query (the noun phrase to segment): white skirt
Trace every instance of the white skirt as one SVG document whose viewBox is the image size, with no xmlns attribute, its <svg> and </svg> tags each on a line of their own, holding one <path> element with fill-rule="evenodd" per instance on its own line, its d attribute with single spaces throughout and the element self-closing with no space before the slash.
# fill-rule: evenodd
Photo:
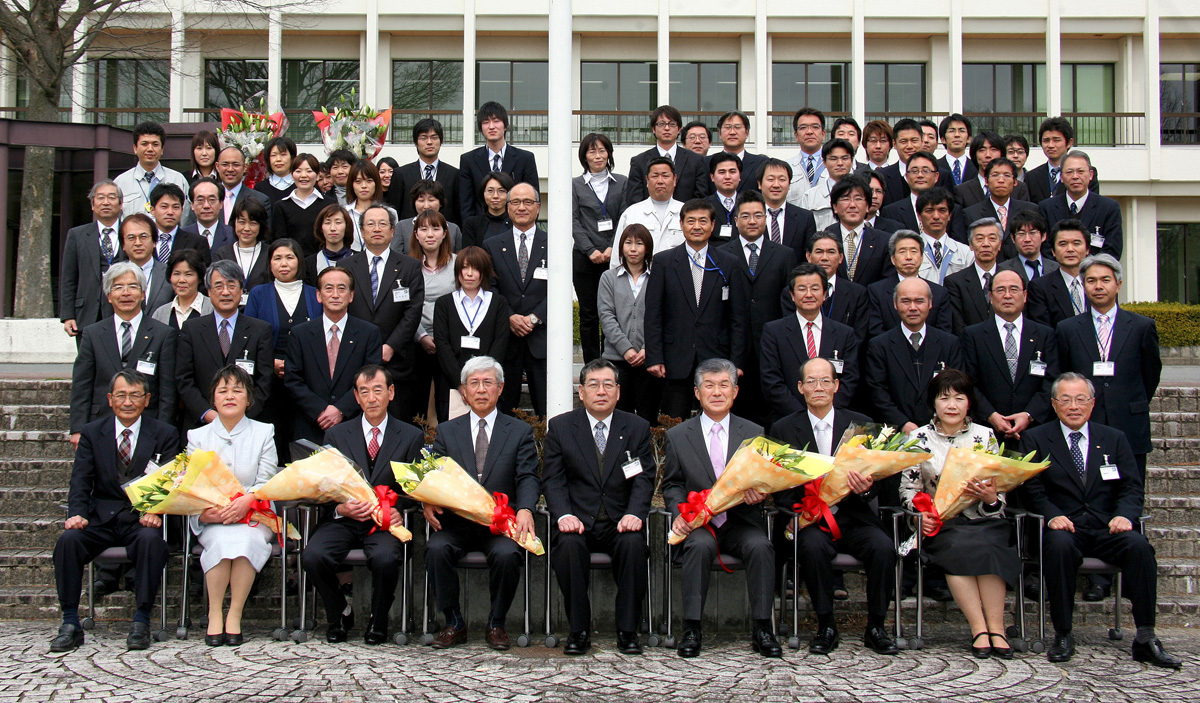
<svg viewBox="0 0 1200 703">
<path fill-rule="evenodd" d="M 210 523 L 205 525 L 198 535 L 198 540 L 204 548 L 200 558 L 202 569 L 206 572 L 223 560 L 244 557 L 250 561 L 256 571 L 260 571 L 272 554 L 271 542 L 275 536 L 270 528 L 262 524 L 255 526 L 243 523 L 225 524 Z"/>
</svg>

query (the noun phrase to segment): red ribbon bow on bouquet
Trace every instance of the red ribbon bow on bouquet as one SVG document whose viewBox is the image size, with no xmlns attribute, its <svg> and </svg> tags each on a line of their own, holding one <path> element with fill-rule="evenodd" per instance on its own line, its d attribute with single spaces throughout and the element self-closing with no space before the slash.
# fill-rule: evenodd
<svg viewBox="0 0 1200 703">
<path fill-rule="evenodd" d="M 802 501 L 793 505 L 793 509 L 802 514 L 803 518 L 815 520 L 819 518 L 825 520 L 826 526 L 821 526 L 822 530 L 829 532 L 835 541 L 840 539 L 842 535 L 839 527 L 828 504 L 819 495 L 824 476 L 816 480 L 805 484 L 805 494 Z M 794 540 L 798 536 L 793 536 Z"/>
<path fill-rule="evenodd" d="M 512 529 L 515 521 L 515 511 L 510 507 L 508 498 L 503 492 L 494 492 L 493 497 L 496 503 L 493 514 L 492 522 L 489 527 L 492 534 L 497 535 L 507 534 L 508 531 Z"/>
<path fill-rule="evenodd" d="M 918 492 L 913 499 L 913 508 L 922 513 L 931 513 L 935 516 L 934 519 L 935 528 L 928 536 L 934 536 L 939 532 L 943 523 L 934 504 L 933 499 L 927 492 Z"/>
<path fill-rule="evenodd" d="M 377 526 L 373 526 L 371 530 L 368 534 L 372 534 L 378 529 L 386 531 L 390 530 L 391 524 L 391 511 L 398 499 L 398 495 L 390 488 L 386 486 L 375 486 L 374 490 L 379 503 L 374 510 L 373 518 L 376 518 Z"/>
<path fill-rule="evenodd" d="M 704 517 L 704 525 L 716 542 L 716 533 L 709 522 L 716 516 L 706 504 L 710 489 L 698 492 L 689 492 L 687 501 L 678 504 L 681 517 L 690 524 L 696 517 Z M 734 573 L 723 562 L 718 546 L 717 556 L 718 562 L 722 569 L 728 573 Z"/>
<path fill-rule="evenodd" d="M 273 521 L 275 525 L 279 527 L 277 533 L 281 551 L 284 547 L 284 534 L 285 528 L 277 514 L 273 512 L 270 501 L 257 499 L 252 499 L 246 514 L 239 522 L 246 524 L 252 527 L 256 527 L 262 523 L 252 518 L 256 513 L 260 513 Z M 235 500 L 246 495 L 240 492 L 231 498 Z"/>
</svg>

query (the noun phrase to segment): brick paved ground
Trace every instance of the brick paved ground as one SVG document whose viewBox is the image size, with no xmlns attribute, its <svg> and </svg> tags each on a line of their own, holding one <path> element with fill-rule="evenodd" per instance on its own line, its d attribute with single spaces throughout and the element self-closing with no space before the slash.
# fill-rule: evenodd
<svg viewBox="0 0 1200 703">
<path fill-rule="evenodd" d="M 848 636 L 831 658 L 786 650 L 784 660 L 763 660 L 745 645 L 728 639 L 711 647 L 698 659 L 682 661 L 671 650 L 655 649 L 640 657 L 623 656 L 605 639 L 586 657 L 568 659 L 539 645 L 499 654 L 486 649 L 478 635 L 465 647 L 441 653 L 421 646 L 383 646 L 278 643 L 257 632 L 241 647 L 206 648 L 200 638 L 154 644 L 148 652 L 126 652 L 123 627 L 101 627 L 79 651 L 64 655 L 46 654 L 53 628 L 47 623 L 0 622 L 0 703 L 54 701 L 220 701 L 288 703 L 363 703 L 379 701 L 652 701 L 656 700 L 789 702 L 927 701 L 944 700 L 966 703 L 1002 700 L 1094 702 L 1133 701 L 1155 703 L 1200 701 L 1200 636 L 1189 630 L 1164 630 L 1161 636 L 1169 650 L 1186 658 L 1182 672 L 1153 669 L 1131 661 L 1126 643 L 1109 643 L 1100 627 L 1080 632 L 1080 652 L 1067 666 L 1049 664 L 1042 655 L 1018 655 L 1014 661 L 976 660 L 965 652 L 965 633 L 933 632 L 924 650 L 891 657 L 876 656 Z"/>
</svg>

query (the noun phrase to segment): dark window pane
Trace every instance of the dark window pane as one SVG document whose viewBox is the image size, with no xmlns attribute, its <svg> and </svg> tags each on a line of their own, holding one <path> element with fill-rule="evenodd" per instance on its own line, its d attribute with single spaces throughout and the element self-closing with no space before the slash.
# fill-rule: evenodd
<svg viewBox="0 0 1200 703">
<path fill-rule="evenodd" d="M 805 105 L 810 104 L 807 95 L 807 81 L 806 74 L 807 64 L 799 63 L 775 63 L 772 67 L 772 111 L 783 111 L 794 110 L 796 105 Z"/>
<path fill-rule="evenodd" d="M 619 110 L 620 75 L 619 64 L 614 62 L 582 62 L 581 67 L 581 110 Z"/>
<path fill-rule="evenodd" d="M 448 110 L 461 110 L 463 106 L 463 65 L 461 61 L 432 61 L 431 66 L 431 109 Z"/>
<path fill-rule="evenodd" d="M 888 67 L 884 64 L 877 64 L 867 63 L 865 67 L 866 95 L 866 112 L 871 113 L 883 113 L 888 111 L 886 77 Z"/>
<path fill-rule="evenodd" d="M 924 64 L 891 64 L 888 71 L 888 109 L 892 112 L 920 112 L 924 110 Z"/>
<path fill-rule="evenodd" d="M 722 112 L 736 107 L 738 103 L 737 96 L 737 63 L 706 63 L 701 65 L 700 84 L 700 110 Z"/>
<path fill-rule="evenodd" d="M 507 61 L 480 61 L 477 66 L 477 100 L 479 105 L 491 101 L 499 102 L 507 107 L 511 107 L 512 91 L 512 63 Z"/>
<path fill-rule="evenodd" d="M 508 109 L 526 111 L 530 110 L 543 111 L 548 108 L 548 62 L 513 62 L 513 88 L 511 102 Z"/>
<path fill-rule="evenodd" d="M 431 67 L 429 61 L 393 61 L 393 92 L 392 107 L 397 110 L 428 109 L 430 105 L 431 79 Z"/>
<path fill-rule="evenodd" d="M 991 64 L 963 64 L 963 89 L 964 93 L 963 106 L 965 112 L 975 113 L 980 112 L 993 112 L 997 110 L 995 98 L 993 79 L 994 73 L 997 67 Z"/>
<path fill-rule="evenodd" d="M 657 103 L 657 89 L 656 64 L 650 63 L 638 63 L 626 62 L 620 64 L 620 97 L 618 109 L 625 111 L 642 111 L 649 112 Z"/>
<path fill-rule="evenodd" d="M 674 62 L 670 64 L 670 103 L 682 112 L 693 112 L 700 109 L 699 84 L 699 64 Z"/>
</svg>

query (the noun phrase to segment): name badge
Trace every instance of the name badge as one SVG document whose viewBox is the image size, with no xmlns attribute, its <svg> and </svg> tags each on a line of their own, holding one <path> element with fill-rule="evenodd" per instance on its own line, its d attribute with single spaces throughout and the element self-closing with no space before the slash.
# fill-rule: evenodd
<svg viewBox="0 0 1200 703">
<path fill-rule="evenodd" d="M 149 375 L 155 375 L 157 363 L 146 360 L 139 360 L 136 365 L 136 370 L 137 372 Z"/>
<path fill-rule="evenodd" d="M 411 296 L 409 288 L 405 287 L 396 287 L 392 292 L 393 302 L 407 302 L 410 300 Z"/>
<path fill-rule="evenodd" d="M 1047 365 L 1046 363 L 1038 360 L 1030 360 L 1029 375 L 1043 377 L 1046 375 Z"/>
<path fill-rule="evenodd" d="M 613 230 L 613 223 L 611 219 L 601 219 L 597 221 L 598 232 L 607 232 Z"/>
<path fill-rule="evenodd" d="M 241 296 L 239 306 L 243 308 L 248 304 L 248 293 L 243 293 Z"/>
<path fill-rule="evenodd" d="M 626 479 L 631 478 L 642 473 L 643 469 L 641 462 L 639 459 L 632 458 L 629 452 L 627 451 L 627 457 L 628 461 L 622 465 L 622 470 Z"/>
<path fill-rule="evenodd" d="M 533 275 L 533 279 L 538 280 L 548 280 L 548 269 L 543 266 L 539 266 L 534 269 Z"/>
<path fill-rule="evenodd" d="M 255 365 L 255 361 L 246 358 L 235 360 L 235 365 L 243 370 L 250 375 L 254 374 L 256 366 Z"/>
<path fill-rule="evenodd" d="M 1095 233 L 1090 236 L 1090 246 L 1097 248 L 1103 248 L 1105 241 L 1105 237 L 1097 233 Z"/>
<path fill-rule="evenodd" d="M 727 224 L 722 226 L 721 225 L 719 237 L 723 239 L 732 239 L 733 234 L 733 230 L 732 226 Z"/>
<path fill-rule="evenodd" d="M 844 365 L 844 361 L 839 359 L 835 358 L 829 360 L 832 366 L 834 371 L 839 375 L 843 374 Z"/>
<path fill-rule="evenodd" d="M 1104 455 L 1104 464 L 1099 467 L 1102 480 L 1108 481 L 1120 479 L 1119 471 L 1117 466 L 1109 463 L 1109 455 Z"/>
<path fill-rule="evenodd" d="M 1115 363 L 1110 361 L 1100 361 L 1093 364 L 1093 376 L 1102 377 L 1110 377 L 1115 375 Z"/>
<path fill-rule="evenodd" d="M 479 337 L 471 335 L 464 335 L 460 337 L 460 345 L 462 349 L 472 349 L 477 350 L 481 348 L 481 341 Z"/>
</svg>

